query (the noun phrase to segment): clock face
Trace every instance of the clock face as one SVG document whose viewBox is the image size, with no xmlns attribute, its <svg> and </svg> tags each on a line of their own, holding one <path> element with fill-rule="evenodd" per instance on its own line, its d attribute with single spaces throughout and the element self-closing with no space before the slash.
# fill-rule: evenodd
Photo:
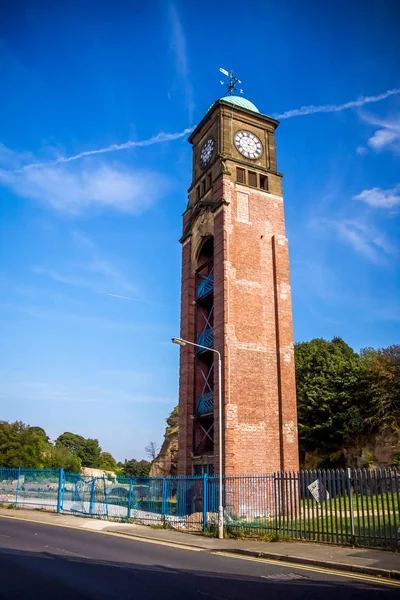
<svg viewBox="0 0 400 600">
<path fill-rule="evenodd" d="M 211 159 L 213 153 L 214 147 L 214 142 L 212 138 L 208 138 L 204 144 L 201 150 L 200 157 L 200 166 L 204 169 L 209 163 Z"/>
<path fill-rule="evenodd" d="M 234 142 L 237 149 L 241 154 L 247 158 L 253 159 L 257 159 L 262 155 L 263 149 L 262 143 L 256 135 L 252 133 L 247 131 L 241 130 L 236 133 L 234 137 Z"/>
</svg>

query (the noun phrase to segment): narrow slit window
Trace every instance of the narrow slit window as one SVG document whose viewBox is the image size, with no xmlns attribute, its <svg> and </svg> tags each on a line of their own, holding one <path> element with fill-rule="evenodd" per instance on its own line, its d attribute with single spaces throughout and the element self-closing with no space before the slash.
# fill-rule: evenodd
<svg viewBox="0 0 400 600">
<path fill-rule="evenodd" d="M 260 175 L 260 188 L 264 190 L 268 190 L 268 177 L 263 175 Z"/>
<path fill-rule="evenodd" d="M 198 200 L 200 199 L 200 186 L 198 186 L 196 190 L 197 201 Z"/>
<path fill-rule="evenodd" d="M 201 195 L 204 195 L 206 190 L 206 183 L 205 178 L 202 182 L 201 187 Z"/>
<path fill-rule="evenodd" d="M 248 182 L 249 186 L 256 187 L 257 187 L 257 173 L 249 171 L 248 174 Z"/>
<path fill-rule="evenodd" d="M 237 167 L 236 172 L 236 178 L 238 183 L 245 184 L 245 170 L 241 168 Z"/>
<path fill-rule="evenodd" d="M 207 176 L 207 189 L 210 189 L 212 185 L 212 176 L 213 175 L 209 174 Z"/>
</svg>

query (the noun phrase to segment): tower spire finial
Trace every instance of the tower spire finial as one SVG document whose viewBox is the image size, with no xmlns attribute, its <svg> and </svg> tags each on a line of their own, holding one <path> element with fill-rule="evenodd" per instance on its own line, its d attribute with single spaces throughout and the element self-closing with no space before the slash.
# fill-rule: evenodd
<svg viewBox="0 0 400 600">
<path fill-rule="evenodd" d="M 227 88 L 226 96 L 227 95 L 233 96 L 235 92 L 243 93 L 243 90 L 236 87 L 236 84 L 241 84 L 241 82 L 238 78 L 234 76 L 232 71 L 228 72 L 228 71 L 222 68 L 219 68 L 220 72 L 224 74 L 225 76 L 229 77 L 229 83 L 223 82 L 225 81 L 221 81 L 219 82 Z"/>
</svg>

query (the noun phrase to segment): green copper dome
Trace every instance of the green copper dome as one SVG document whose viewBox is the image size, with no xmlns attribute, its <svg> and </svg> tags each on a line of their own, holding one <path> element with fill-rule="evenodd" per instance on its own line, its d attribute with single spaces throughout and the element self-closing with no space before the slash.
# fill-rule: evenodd
<svg viewBox="0 0 400 600">
<path fill-rule="evenodd" d="M 223 101 L 234 105 L 251 111 L 259 113 L 260 112 L 256 106 L 250 101 L 240 96 L 237 96 L 231 95 L 229 96 L 224 96 L 224 97 L 220 99 Z M 210 110 L 213 105 L 212 105 L 209 110 Z"/>
</svg>

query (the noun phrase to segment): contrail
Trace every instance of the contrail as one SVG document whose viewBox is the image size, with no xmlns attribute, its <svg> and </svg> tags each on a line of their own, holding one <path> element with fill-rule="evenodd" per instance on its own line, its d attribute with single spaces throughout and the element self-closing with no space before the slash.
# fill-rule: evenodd
<svg viewBox="0 0 400 600">
<path fill-rule="evenodd" d="M 376 96 L 371 96 L 361 97 L 356 100 L 339 105 L 328 105 L 316 106 L 312 105 L 304 106 L 300 108 L 287 111 L 281 114 L 274 114 L 272 118 L 282 119 L 318 113 L 323 113 L 338 112 L 350 108 L 358 107 L 370 103 L 381 101 L 393 95 L 400 94 L 400 89 L 393 89 Z"/>
<path fill-rule="evenodd" d="M 196 127 L 187 128 L 180 132 L 170 134 L 162 132 L 146 140 L 137 141 L 129 140 L 121 144 L 113 144 L 106 147 L 82 152 L 78 154 L 68 157 L 60 157 L 55 160 L 38 163 L 32 163 L 10 172 L 15 173 L 21 172 L 32 169 L 45 167 L 75 161 L 85 157 L 119 151 L 137 147 L 143 147 L 175 140 L 183 137 L 191 133 Z M 360 107 L 366 104 L 381 101 L 393 95 L 400 94 L 400 89 L 396 88 L 375 96 L 369 96 L 361 97 L 356 100 L 339 105 L 330 104 L 318 106 L 312 105 L 304 106 L 300 108 L 287 111 L 281 114 L 273 114 L 272 117 L 278 119 L 282 119 L 318 113 L 323 113 L 338 112 L 350 108 Z"/>
<path fill-rule="evenodd" d="M 163 132 L 160 133 L 147 140 L 136 141 L 130 140 L 121 144 L 113 144 L 104 148 L 96 149 L 82 152 L 73 156 L 67 157 L 61 157 L 56 160 L 38 163 L 32 163 L 12 172 L 19 172 L 31 169 L 45 167 L 58 164 L 71 162 L 89 156 L 119 151 L 131 148 L 148 146 L 160 143 L 163 143 L 181 138 L 190 133 L 194 130 L 194 127 L 185 129 L 181 132 L 168 134 Z"/>
<path fill-rule="evenodd" d="M 108 293 L 108 296 L 111 296 L 117 298 L 124 299 L 132 301 L 136 301 L 135 300 L 134 298 L 121 295 L 114 294 L 112 293 Z"/>
</svg>

